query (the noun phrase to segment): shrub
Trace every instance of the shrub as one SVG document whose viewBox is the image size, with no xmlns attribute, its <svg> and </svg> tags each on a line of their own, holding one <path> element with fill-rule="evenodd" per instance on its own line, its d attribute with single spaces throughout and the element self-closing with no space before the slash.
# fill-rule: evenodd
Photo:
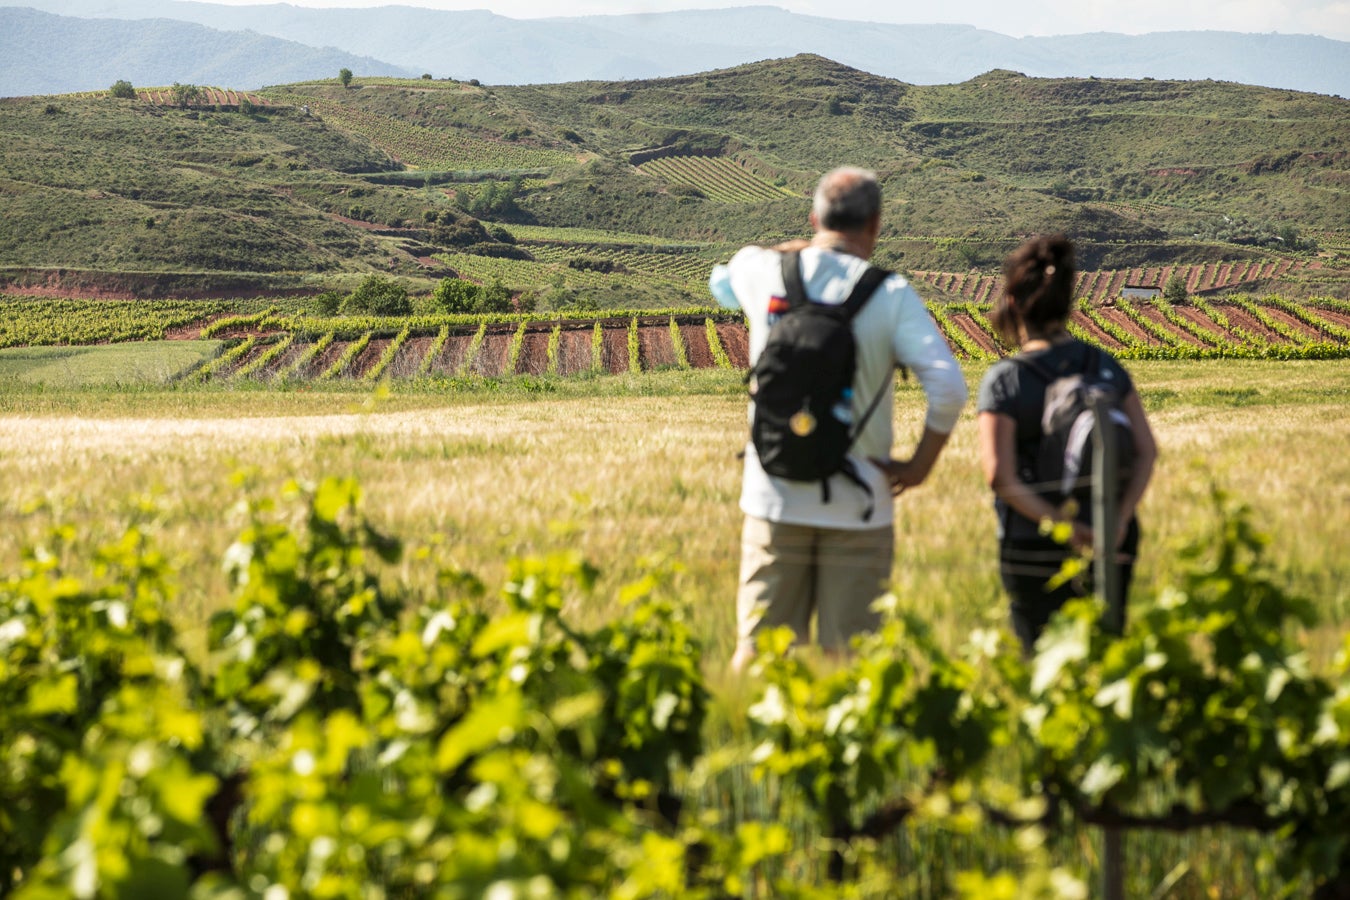
<svg viewBox="0 0 1350 900">
<path fill-rule="evenodd" d="M 481 304 L 483 289 L 480 285 L 456 278 L 444 278 L 439 282 L 432 295 L 431 306 L 435 311 L 447 313 L 473 313 Z"/>
<path fill-rule="evenodd" d="M 341 303 L 341 313 L 346 314 L 361 313 L 386 316 L 407 315 L 411 313 L 412 309 L 407 289 L 402 284 L 372 273 Z"/>
<path fill-rule="evenodd" d="M 334 291 L 325 291 L 316 296 L 314 299 L 317 311 L 322 315 L 331 316 L 336 314 L 341 306 L 344 298 L 340 292 Z"/>
<path fill-rule="evenodd" d="M 110 94 L 113 98 L 122 99 L 136 99 L 136 93 L 134 88 L 130 82 L 125 80 L 118 80 L 110 87 Z"/>
</svg>

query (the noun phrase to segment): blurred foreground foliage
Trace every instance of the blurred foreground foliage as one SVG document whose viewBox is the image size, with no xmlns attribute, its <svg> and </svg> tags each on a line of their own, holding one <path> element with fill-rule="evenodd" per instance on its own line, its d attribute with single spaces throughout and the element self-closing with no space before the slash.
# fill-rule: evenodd
<svg viewBox="0 0 1350 900">
<path fill-rule="evenodd" d="M 765 634 L 749 691 L 744 741 L 715 746 L 707 735 L 712 696 L 686 607 L 669 596 L 670 563 L 653 562 L 646 577 L 622 589 L 623 616 L 591 628 L 574 625 L 576 607 L 594 590 L 596 571 L 574 552 L 512 561 L 498 592 L 443 559 L 434 542 L 413 548 L 379 530 L 362 513 L 362 489 L 351 479 L 287 485 L 274 500 L 241 480 L 240 532 L 223 556 L 234 602 L 208 622 L 208 654 L 190 652 L 173 615 L 181 606 L 170 561 L 155 545 L 156 510 L 145 506 L 116 541 L 85 554 L 71 529 L 57 526 L 0 585 L 0 892 L 22 898 L 469 897 L 879 897 L 913 893 L 888 841 L 907 828 L 982 835 L 1012 863 L 994 870 L 938 869 L 932 892 L 959 896 L 1086 897 L 1083 873 L 1055 859 L 1046 837 L 1072 821 L 1175 830 L 1220 823 L 1269 833 L 1281 883 L 1328 892 L 1345 888 L 1350 861 L 1350 637 L 1329 674 L 1311 673 L 1291 630 L 1312 621 L 1313 607 L 1280 588 L 1246 511 L 1216 494 L 1216 527 L 1187 550 L 1187 574 L 1136 615 L 1123 639 L 1105 636 L 1092 603 L 1071 605 L 1043 636 L 1034 659 L 1022 660 L 1005 634 L 978 630 L 955 656 L 941 649 L 922 620 L 886 604 L 886 625 L 847 660 L 814 663 L 781 632 Z M 727 786 L 741 772 L 773 800 L 760 816 Z M 435 588 L 414 588 L 399 566 L 436 566 Z"/>
</svg>

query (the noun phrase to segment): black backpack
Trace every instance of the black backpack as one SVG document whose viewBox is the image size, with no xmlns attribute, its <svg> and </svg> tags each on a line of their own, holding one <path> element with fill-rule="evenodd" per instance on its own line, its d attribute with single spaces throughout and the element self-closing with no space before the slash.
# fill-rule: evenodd
<svg viewBox="0 0 1350 900">
<path fill-rule="evenodd" d="M 814 303 L 806 297 L 796 252 L 782 254 L 782 271 L 786 292 L 783 311 L 769 310 L 780 317 L 771 324 L 764 350 L 746 377 L 754 407 L 750 436 L 763 469 L 770 475 L 798 481 L 821 481 L 823 502 L 830 502 L 828 477 L 841 472 L 871 494 L 846 455 L 885 392 L 880 390 L 860 420 L 854 424 L 851 403 L 856 361 L 856 347 L 851 322 L 890 272 L 869 266 L 843 304 Z M 863 518 L 871 518 L 871 503 Z"/>
<path fill-rule="evenodd" d="M 1079 371 L 1056 375 L 1030 358 L 1020 354 L 1011 358 L 1046 384 L 1041 424 L 1041 438 L 1035 458 L 1023 463 L 1022 480 L 1057 506 L 1072 498 L 1077 506 L 1077 517 L 1082 521 L 1090 520 L 1094 447 L 1092 432 L 1096 420 L 1092 401 L 1099 396 L 1105 398 L 1107 414 L 1115 434 L 1118 485 L 1121 492 L 1129 479 L 1134 459 L 1133 434 L 1129 419 L 1121 407 L 1127 386 L 1119 380 L 1110 378 L 1101 353 L 1095 346 L 1085 344 L 1085 360 Z"/>
</svg>

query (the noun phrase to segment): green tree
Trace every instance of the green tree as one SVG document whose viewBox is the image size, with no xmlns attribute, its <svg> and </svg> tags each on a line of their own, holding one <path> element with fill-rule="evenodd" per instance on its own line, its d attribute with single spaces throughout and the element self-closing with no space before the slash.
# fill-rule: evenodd
<svg viewBox="0 0 1350 900">
<path fill-rule="evenodd" d="M 182 84 L 175 82 L 171 88 L 171 94 L 175 106 L 184 107 L 200 103 L 203 96 L 201 88 L 192 84 Z"/>
<path fill-rule="evenodd" d="M 339 80 L 344 88 L 348 87 L 352 81 L 353 75 L 352 71 L 348 68 L 343 67 L 339 73 Z"/>
<path fill-rule="evenodd" d="M 110 94 L 113 98 L 124 99 L 136 99 L 136 93 L 132 84 L 126 80 L 118 80 L 110 87 Z"/>
<path fill-rule="evenodd" d="M 468 313 L 477 311 L 481 304 L 484 289 L 475 283 L 452 277 L 441 279 L 432 295 L 432 305 L 434 309 L 447 313 Z"/>
<path fill-rule="evenodd" d="M 314 299 L 317 311 L 322 315 L 335 315 L 341 306 L 344 298 L 342 294 L 337 291 L 326 291 L 317 295 Z"/>
<path fill-rule="evenodd" d="M 345 314 L 362 313 L 385 316 L 409 315 L 413 308 L 406 287 L 395 281 L 372 273 L 342 303 L 341 311 Z"/>
<path fill-rule="evenodd" d="M 1173 304 L 1185 304 L 1190 302 L 1185 279 L 1178 275 L 1174 274 L 1165 285 L 1163 296 L 1166 301 Z"/>
<path fill-rule="evenodd" d="M 499 278 L 494 278 L 483 292 L 480 311 L 485 312 L 507 312 L 511 310 L 511 292 Z"/>
</svg>

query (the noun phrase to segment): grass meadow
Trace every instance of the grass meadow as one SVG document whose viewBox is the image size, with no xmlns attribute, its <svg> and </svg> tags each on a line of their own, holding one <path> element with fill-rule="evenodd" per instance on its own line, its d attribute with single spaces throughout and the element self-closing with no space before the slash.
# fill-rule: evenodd
<svg viewBox="0 0 1350 900">
<path fill-rule="evenodd" d="M 585 621 L 610 617 L 617 608 L 618 588 L 665 562 L 679 565 L 673 587 L 692 608 L 705 646 L 705 669 L 718 697 L 714 728 L 730 743 L 740 739 L 746 687 L 724 674 L 732 643 L 739 532 L 737 451 L 745 439 L 745 399 L 738 373 L 703 369 L 593 378 L 409 382 L 379 389 L 149 386 L 115 388 L 35 386 L 12 378 L 0 398 L 0 566 L 11 572 L 24 545 L 43 541 L 52 524 L 69 525 L 75 535 L 65 552 L 79 556 L 140 520 L 179 567 L 183 623 L 204 641 L 206 616 L 229 600 L 219 560 L 241 524 L 235 509 L 244 489 L 277 496 L 285 482 L 343 474 L 360 479 L 371 519 L 415 549 L 392 575 L 434 591 L 436 565 L 456 564 L 496 585 L 508 557 L 577 549 L 602 572 L 597 592 L 571 612 Z M 1350 362 L 1147 362 L 1130 365 L 1160 442 L 1161 460 L 1142 511 L 1146 544 L 1135 583 L 1136 601 L 1167 581 L 1175 568 L 1173 549 L 1213 523 L 1210 491 L 1215 485 L 1248 502 L 1271 539 L 1270 555 L 1293 589 L 1315 600 L 1324 621 L 1302 637 L 1315 668 L 1327 665 L 1350 616 Z M 955 649 L 974 628 L 1002 624 L 1006 608 L 997 583 L 991 501 L 977 470 L 973 401 L 930 481 L 899 500 L 894 588 L 898 598 L 933 622 L 942 642 Z M 1262 897 L 1259 839 L 1207 831 L 1132 840 L 1128 896 Z M 910 382 L 899 387 L 895 430 L 900 449 L 916 436 L 924 415 L 921 391 Z M 723 784 L 719 798 L 746 817 L 770 808 L 761 788 L 744 779 Z M 915 867 L 937 851 L 968 867 L 981 867 L 984 850 L 970 841 L 904 850 Z M 1090 867 L 1095 843 L 1081 833 L 1062 838 L 1056 849 Z M 973 396 L 985 366 L 972 364 L 966 371 Z"/>
<path fill-rule="evenodd" d="M 508 556 L 576 548 L 603 571 L 603 584 L 625 584 L 658 560 L 678 560 L 680 593 L 699 611 L 711 666 L 729 654 L 738 537 L 739 449 L 745 437 L 745 400 L 738 374 L 708 370 L 583 379 L 415 382 L 380 390 L 165 387 L 67 387 L 13 382 L 0 398 L 0 560 L 10 564 L 20 548 L 55 522 L 71 525 L 85 544 L 113 535 L 150 500 L 164 548 L 183 555 L 185 596 L 206 611 L 225 601 L 216 563 L 238 525 L 228 513 L 241 495 L 236 473 L 263 493 L 276 493 L 287 480 L 314 481 L 326 475 L 355 475 L 365 488 L 368 512 L 385 528 L 493 581 Z M 1136 586 L 1142 593 L 1168 579 L 1170 547 L 1200 531 L 1210 516 L 1209 488 L 1215 484 L 1249 503 L 1272 536 L 1271 555 L 1298 590 L 1316 599 L 1330 623 L 1350 620 L 1350 456 L 1343 451 L 1350 436 L 1350 362 L 1150 362 L 1131 365 L 1159 440 L 1162 458 L 1142 511 L 1146 544 Z M 994 569 L 994 539 L 989 497 L 978 474 L 972 401 L 931 481 L 899 500 L 895 591 L 955 642 L 977 622 L 1001 622 L 1003 607 Z M 916 435 L 923 417 L 922 394 L 915 384 L 899 387 L 895 428 L 899 449 Z M 973 397 L 984 367 L 972 365 L 966 370 Z M 1326 648 L 1312 635 L 1314 656 Z M 604 607 L 579 612 L 605 617 Z"/>
</svg>

